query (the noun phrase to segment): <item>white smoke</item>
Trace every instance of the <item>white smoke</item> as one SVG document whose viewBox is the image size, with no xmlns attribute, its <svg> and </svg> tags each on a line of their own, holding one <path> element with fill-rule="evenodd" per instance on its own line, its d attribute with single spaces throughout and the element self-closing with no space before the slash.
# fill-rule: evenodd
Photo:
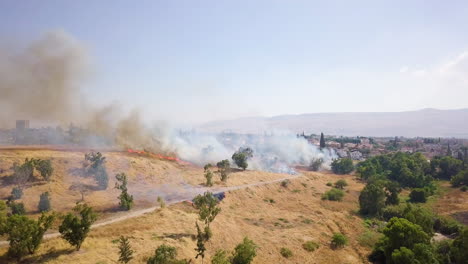
<svg viewBox="0 0 468 264">
<path fill-rule="evenodd" d="M 289 132 L 276 132 L 269 135 L 216 134 L 218 135 L 200 133 L 194 132 L 182 132 L 166 127 L 162 130 L 160 125 L 155 130 L 155 136 L 161 144 L 162 151 L 173 153 L 183 160 L 199 165 L 203 165 L 209 163 L 213 164 L 224 159 L 230 160 L 231 164 L 235 164 L 231 159 L 232 154 L 241 147 L 250 147 L 254 151 L 253 156 L 249 161 L 249 169 L 295 174 L 293 167 L 297 165 L 309 166 L 314 159 L 322 159 L 324 162 L 324 167 L 328 167 L 336 155 L 333 150 L 325 149 L 321 150 L 316 146 L 310 143 L 304 137 L 298 137 L 294 134 Z"/>
</svg>

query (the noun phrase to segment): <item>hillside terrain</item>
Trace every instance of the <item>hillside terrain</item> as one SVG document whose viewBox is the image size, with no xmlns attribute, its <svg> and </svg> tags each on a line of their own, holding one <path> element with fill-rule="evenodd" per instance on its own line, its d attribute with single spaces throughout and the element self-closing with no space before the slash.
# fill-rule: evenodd
<svg viewBox="0 0 468 264">
<path fill-rule="evenodd" d="M 221 182 L 217 173 L 214 174 L 214 187 L 205 187 L 204 169 L 191 164 L 162 159 L 143 153 L 130 153 L 126 151 L 102 150 L 109 175 L 109 184 L 105 191 L 96 187 L 96 182 L 82 173 L 84 156 L 90 150 L 26 146 L 27 147 L 0 148 L 0 198 L 7 200 L 14 185 L 11 178 L 13 164 L 22 162 L 26 158 L 36 158 L 51 159 L 54 170 L 50 182 L 44 181 L 35 171 L 34 180 L 28 181 L 20 201 L 24 203 L 28 217 L 37 218 L 39 197 L 41 193 L 48 191 L 51 196 L 52 209 L 60 215 L 70 211 L 82 198 L 98 212 L 99 218 L 78 252 L 58 235 L 58 220 L 46 234 L 43 242 L 34 254 L 25 256 L 21 263 L 115 263 L 119 256 L 117 247 L 120 235 L 128 237 L 134 253 L 134 259 L 129 263 L 145 263 L 159 245 L 165 244 L 177 248 L 178 259 L 192 259 L 192 263 L 202 263 L 200 259 L 195 259 L 197 245 L 195 224 L 198 218 L 198 213 L 191 201 L 193 197 L 206 191 L 216 193 L 223 192 L 226 196 L 218 203 L 221 211 L 211 225 L 213 237 L 207 242 L 204 263 L 210 263 L 212 257 L 219 248 L 230 252 L 246 237 L 252 239 L 258 247 L 256 256 L 252 263 L 366 263 L 374 245 L 382 235 L 378 231 L 384 223 L 375 218 L 364 219 L 359 213 L 359 195 L 367 183 L 352 174 L 338 175 L 328 171 L 313 172 L 297 166 L 297 175 L 233 169 L 226 182 Z M 438 191 L 423 206 L 443 216 L 452 217 L 467 225 L 468 193 L 451 187 L 447 181 L 438 181 Z M 116 174 L 122 172 L 128 174 L 128 192 L 135 197 L 135 206 L 129 211 L 120 211 L 118 202 L 119 191 L 114 188 Z M 323 194 L 333 189 L 332 184 L 340 180 L 346 180 L 343 201 L 323 200 Z M 331 239 L 337 232 L 347 236 L 348 242 L 343 248 L 332 248 Z M 7 256 L 7 243 L 4 236 L 0 244 L 0 263 L 7 263 L 13 260 Z M 306 242 L 317 244 L 317 248 L 311 252 L 303 247 Z M 401 197 L 402 204 L 407 202 L 409 190 L 403 190 Z M 166 203 L 166 207 L 160 207 L 157 200 L 161 196 Z M 281 252 L 286 248 L 292 254 L 286 258 Z M 438 238 L 447 239 L 439 233 Z"/>
</svg>

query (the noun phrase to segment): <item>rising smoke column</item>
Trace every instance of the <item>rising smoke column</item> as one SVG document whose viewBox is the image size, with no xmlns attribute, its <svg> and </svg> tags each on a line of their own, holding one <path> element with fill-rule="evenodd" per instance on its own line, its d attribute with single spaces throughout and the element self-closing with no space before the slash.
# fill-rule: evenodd
<svg viewBox="0 0 468 264">
<path fill-rule="evenodd" d="M 28 45 L 10 45 L 0 44 L 0 127 L 9 124 L 15 119 L 30 119 L 43 121 L 70 122 L 70 119 L 78 116 L 81 104 L 80 95 L 80 87 L 89 74 L 89 57 L 86 51 L 74 38 L 62 31 L 56 31 L 45 34 L 37 40 Z"/>
</svg>

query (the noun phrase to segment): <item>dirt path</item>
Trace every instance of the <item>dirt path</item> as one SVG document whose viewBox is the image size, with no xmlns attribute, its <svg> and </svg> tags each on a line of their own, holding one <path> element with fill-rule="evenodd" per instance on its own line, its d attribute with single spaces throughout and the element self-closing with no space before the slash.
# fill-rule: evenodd
<svg viewBox="0 0 468 264">
<path fill-rule="evenodd" d="M 288 177 L 267 181 L 228 187 L 212 187 L 212 188 L 197 186 L 190 186 L 193 188 L 184 188 L 184 191 L 176 195 L 172 195 L 168 197 L 164 197 L 166 204 L 172 204 L 179 203 L 185 201 L 190 201 L 194 198 L 199 194 L 203 194 L 204 192 L 209 191 L 213 193 L 225 192 L 230 191 L 271 184 L 280 182 L 284 180 L 292 179 L 297 178 L 303 176 L 300 174 L 295 175 L 291 175 Z M 141 216 L 147 213 L 153 212 L 155 210 L 160 208 L 158 205 L 153 207 L 147 208 L 128 212 L 121 216 L 114 217 L 92 225 L 91 227 L 92 229 L 122 221 L 132 218 Z M 59 232 L 49 233 L 44 235 L 44 239 L 48 239 L 57 237 L 61 236 Z M 0 246 L 5 246 L 9 244 L 7 240 L 0 241 Z"/>
</svg>

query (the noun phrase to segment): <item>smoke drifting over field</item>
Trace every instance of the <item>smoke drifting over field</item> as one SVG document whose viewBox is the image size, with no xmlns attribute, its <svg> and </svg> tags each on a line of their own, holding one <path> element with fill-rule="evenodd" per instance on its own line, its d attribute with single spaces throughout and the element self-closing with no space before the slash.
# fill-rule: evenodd
<svg viewBox="0 0 468 264">
<path fill-rule="evenodd" d="M 73 132 L 72 143 L 92 146 L 107 145 L 149 150 L 154 152 L 175 154 L 184 160 L 201 165 L 209 162 L 213 163 L 225 159 L 230 159 L 232 153 L 242 146 L 250 146 L 254 151 L 254 156 L 250 162 L 249 168 L 291 173 L 290 163 L 308 165 L 314 158 L 323 158 L 326 163 L 333 158 L 333 154 L 319 151 L 316 147 L 311 145 L 304 139 L 291 134 L 263 136 L 219 135 L 199 134 L 194 132 L 182 133 L 165 123 L 160 123 L 149 126 L 138 112 L 122 113 L 119 104 L 114 104 L 96 107 L 89 104 L 83 94 L 81 89 L 93 72 L 90 66 L 91 59 L 86 50 L 79 42 L 64 32 L 49 32 L 29 45 L 0 45 L 0 128 L 11 127 L 15 119 L 23 119 L 67 125 L 72 122 L 82 128 Z"/>
</svg>

